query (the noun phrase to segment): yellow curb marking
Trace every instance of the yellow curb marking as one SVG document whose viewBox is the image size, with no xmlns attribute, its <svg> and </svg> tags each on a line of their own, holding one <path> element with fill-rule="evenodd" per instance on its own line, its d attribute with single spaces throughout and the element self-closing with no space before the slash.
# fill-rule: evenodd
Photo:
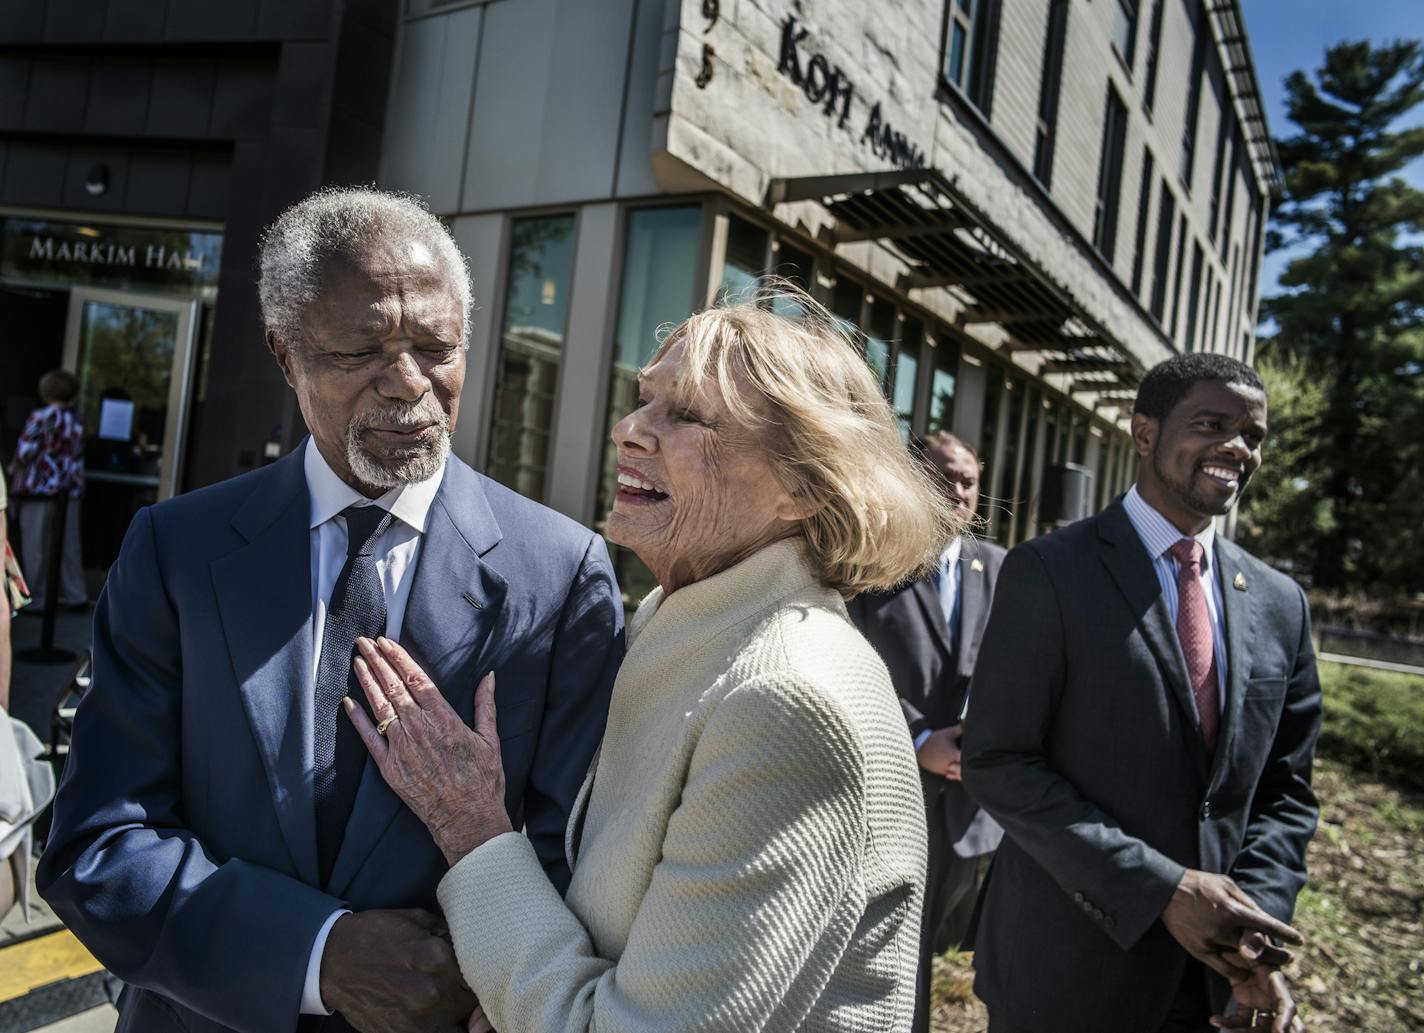
<svg viewBox="0 0 1424 1033">
<path fill-rule="evenodd" d="M 0 949 L 0 1002 L 23 996 L 33 989 L 63 980 L 76 978 L 100 971 L 103 967 L 66 928 L 55 932 Z"/>
</svg>

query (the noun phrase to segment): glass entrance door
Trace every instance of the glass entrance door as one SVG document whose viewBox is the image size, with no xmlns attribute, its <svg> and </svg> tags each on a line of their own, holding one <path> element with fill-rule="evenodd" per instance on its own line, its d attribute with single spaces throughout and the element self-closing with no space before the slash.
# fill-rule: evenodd
<svg viewBox="0 0 1424 1033">
<path fill-rule="evenodd" d="M 91 496 L 102 495 L 109 504 L 104 507 L 133 511 L 142 506 L 174 495 L 181 469 L 181 446 L 185 437 L 188 394 L 198 303 L 196 299 L 180 299 L 122 291 L 76 288 L 71 291 L 66 333 L 65 366 L 77 374 L 81 386 L 76 408 L 86 431 L 86 474 Z"/>
</svg>

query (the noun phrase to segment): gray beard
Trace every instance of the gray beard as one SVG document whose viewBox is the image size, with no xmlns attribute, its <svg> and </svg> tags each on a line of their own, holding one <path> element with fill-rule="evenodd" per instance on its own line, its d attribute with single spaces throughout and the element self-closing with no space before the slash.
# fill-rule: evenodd
<svg viewBox="0 0 1424 1033">
<path fill-rule="evenodd" d="M 436 475 L 446 463 L 450 445 L 448 416 L 436 406 L 431 406 L 428 412 L 422 405 L 412 408 L 396 408 L 367 413 L 351 422 L 348 428 L 346 456 L 348 465 L 355 478 L 363 484 L 388 489 L 426 480 Z M 409 453 L 391 460 L 378 460 L 367 451 L 361 436 L 372 423 L 414 423 L 433 418 L 438 424 L 438 438 L 432 445 L 412 449 Z"/>
</svg>

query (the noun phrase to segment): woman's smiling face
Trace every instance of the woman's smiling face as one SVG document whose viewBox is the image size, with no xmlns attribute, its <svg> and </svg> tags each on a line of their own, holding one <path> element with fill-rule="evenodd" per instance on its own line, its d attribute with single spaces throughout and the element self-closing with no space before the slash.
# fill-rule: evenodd
<svg viewBox="0 0 1424 1033">
<path fill-rule="evenodd" d="M 618 490 L 606 527 L 609 539 L 632 550 L 642 559 L 667 593 L 728 568 L 768 544 L 795 533 L 799 524 L 798 508 L 773 473 L 766 429 L 743 424 L 728 408 L 714 376 L 685 370 L 683 344 L 675 343 L 639 376 L 639 405 L 613 428 L 612 437 L 618 452 Z"/>
</svg>

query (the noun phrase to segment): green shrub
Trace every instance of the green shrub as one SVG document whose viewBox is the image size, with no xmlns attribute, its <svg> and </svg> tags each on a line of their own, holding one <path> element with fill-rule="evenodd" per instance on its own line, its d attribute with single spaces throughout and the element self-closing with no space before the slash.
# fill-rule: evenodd
<svg viewBox="0 0 1424 1033">
<path fill-rule="evenodd" d="M 1406 790 L 1424 791 L 1424 677 L 1320 661 L 1319 667 L 1324 699 L 1324 719 L 1318 752 Z"/>
</svg>

